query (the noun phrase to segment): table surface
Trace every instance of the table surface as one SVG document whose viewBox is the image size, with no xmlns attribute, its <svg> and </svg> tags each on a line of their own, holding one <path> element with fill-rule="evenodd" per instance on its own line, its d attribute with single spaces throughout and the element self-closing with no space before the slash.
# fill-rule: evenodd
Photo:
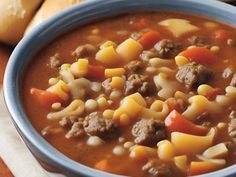
<svg viewBox="0 0 236 177">
<path fill-rule="evenodd" d="M 1 44 L 0 45 L 0 91 L 1 89 L 3 74 L 5 67 L 6 64 L 8 60 L 9 54 L 10 56 L 10 52 L 12 49 L 10 47 L 4 46 Z M 13 175 L 1 158 L 0 159 L 0 177 L 14 177 Z M 236 1 L 229 3 L 236 6 Z"/>
</svg>

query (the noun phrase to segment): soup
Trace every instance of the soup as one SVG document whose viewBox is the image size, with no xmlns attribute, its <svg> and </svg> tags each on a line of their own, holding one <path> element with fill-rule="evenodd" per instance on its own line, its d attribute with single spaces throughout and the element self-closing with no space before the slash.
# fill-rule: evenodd
<svg viewBox="0 0 236 177">
<path fill-rule="evenodd" d="M 68 157 L 78 162 L 102 171 L 129 176 L 146 176 L 157 177 L 198 175 L 221 169 L 231 165 L 235 163 L 236 112 L 234 102 L 236 98 L 236 67 L 235 63 L 236 55 L 234 28 L 205 18 L 184 14 L 168 12 L 128 14 L 90 24 L 62 36 L 47 46 L 35 56 L 26 71 L 22 84 L 22 99 L 25 111 L 29 119 L 37 131 L 53 146 Z"/>
</svg>

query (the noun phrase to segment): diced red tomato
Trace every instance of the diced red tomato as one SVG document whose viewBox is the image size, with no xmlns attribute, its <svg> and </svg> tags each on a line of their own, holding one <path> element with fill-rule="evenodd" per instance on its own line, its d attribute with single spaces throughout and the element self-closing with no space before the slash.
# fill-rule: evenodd
<svg viewBox="0 0 236 177">
<path fill-rule="evenodd" d="M 50 107 L 53 103 L 58 102 L 62 103 L 63 101 L 57 94 L 42 90 L 35 88 L 31 88 L 30 91 L 31 94 L 40 105 L 46 107 Z"/>
<path fill-rule="evenodd" d="M 169 133 L 174 132 L 179 132 L 186 133 L 194 135 L 200 135 L 198 136 L 206 135 L 207 131 L 208 133 L 208 128 L 203 127 L 195 125 L 195 124 L 185 118 L 175 110 L 174 110 L 166 117 L 165 122 L 165 124 L 167 128 Z"/>
<path fill-rule="evenodd" d="M 142 36 L 139 40 L 139 42 L 143 47 L 145 50 L 152 48 L 157 42 L 161 40 L 161 36 L 159 32 L 155 31 L 150 31 L 146 33 L 142 35 Z"/>
<path fill-rule="evenodd" d="M 189 174 L 190 176 L 195 175 L 200 175 L 202 174 L 211 172 L 219 169 L 223 167 L 222 165 L 207 161 L 200 161 L 202 162 L 193 161 L 193 163 L 192 161 L 190 165 Z"/>
<path fill-rule="evenodd" d="M 178 55 L 185 56 L 187 58 L 197 62 L 197 63 L 204 64 L 212 64 L 216 62 L 217 60 L 217 58 L 215 54 L 208 49 L 203 47 L 193 47 L 195 48 L 190 48 L 185 50 Z"/>
<path fill-rule="evenodd" d="M 93 80 L 100 80 L 100 81 L 105 79 L 105 73 L 104 75 L 105 67 L 101 66 L 95 66 L 89 65 L 88 71 L 87 78 Z"/>
</svg>

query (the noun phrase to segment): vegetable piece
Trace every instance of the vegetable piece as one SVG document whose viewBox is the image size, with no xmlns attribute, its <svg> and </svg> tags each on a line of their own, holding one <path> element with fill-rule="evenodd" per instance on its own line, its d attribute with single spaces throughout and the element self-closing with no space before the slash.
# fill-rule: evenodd
<svg viewBox="0 0 236 177">
<path fill-rule="evenodd" d="M 206 134 L 208 131 L 209 130 L 205 127 L 198 126 L 196 125 L 190 121 L 186 119 L 180 114 L 175 110 L 174 110 L 170 112 L 170 113 L 165 120 L 165 124 L 169 132 L 169 133 L 174 132 L 179 132 L 186 133 L 194 135 L 206 135 Z"/>
<path fill-rule="evenodd" d="M 135 93 L 130 95 L 124 98 L 130 98 L 137 102 L 138 104 L 144 107 L 148 106 L 147 105 L 145 100 L 141 94 L 137 92 Z"/>
<path fill-rule="evenodd" d="M 104 48 L 100 50 L 96 53 L 95 59 L 101 62 L 110 66 L 113 66 L 120 62 L 121 62 L 121 58 L 120 57 L 115 50 L 113 46 L 109 46 L 109 47 Z"/>
<path fill-rule="evenodd" d="M 127 114 L 130 119 L 132 119 L 136 117 L 137 117 L 137 116 L 142 109 L 142 106 L 139 104 L 134 100 L 130 98 L 125 98 L 122 103 L 120 107 L 119 108 L 115 110 L 113 117 L 114 120 L 119 120 L 122 114 Z"/>
<path fill-rule="evenodd" d="M 174 157 L 175 153 L 175 149 L 174 145 L 169 141 L 167 140 L 163 140 L 157 143 L 158 150 L 157 148 L 157 153 L 160 159 L 167 161 L 173 160 L 171 159 Z"/>
<path fill-rule="evenodd" d="M 189 175 L 198 175 L 214 171 L 219 169 L 223 167 L 224 167 L 225 164 L 219 163 L 215 163 L 210 161 L 206 161 L 200 162 L 192 161 L 194 162 L 191 162 L 189 171 Z"/>
<path fill-rule="evenodd" d="M 206 93 L 204 96 L 209 100 L 211 101 L 215 100 L 216 96 L 222 94 L 223 94 L 223 89 L 219 88 L 213 88 L 207 92 Z"/>
<path fill-rule="evenodd" d="M 61 99 L 65 100 L 69 99 L 69 93 L 68 95 L 69 89 L 69 88 L 67 84 L 63 81 L 61 80 L 59 80 L 56 84 L 48 88 L 47 91 L 49 91 L 49 92 L 57 94 Z"/>
<path fill-rule="evenodd" d="M 231 33 L 228 31 L 221 29 L 216 31 L 215 31 L 214 35 L 216 40 L 220 42 L 225 42 L 229 39 L 232 39 L 233 37 L 232 33 Z"/>
<path fill-rule="evenodd" d="M 115 42 L 111 41 L 107 40 L 109 41 L 107 41 L 100 46 L 100 49 L 103 49 L 107 47 L 112 46 L 115 48 L 117 45 Z"/>
<path fill-rule="evenodd" d="M 116 48 L 117 53 L 119 54 L 124 62 L 127 63 L 132 60 L 138 59 L 143 49 L 142 45 L 138 42 L 130 38 L 126 40 L 122 43 Z"/>
<path fill-rule="evenodd" d="M 178 156 L 174 157 L 174 162 L 177 167 L 182 171 L 185 172 L 187 168 L 187 156 L 185 155 L 180 155 L 182 156 Z"/>
<path fill-rule="evenodd" d="M 123 68 L 114 68 L 112 69 L 105 69 L 105 76 L 106 78 L 110 78 L 116 76 L 123 76 L 121 75 L 125 74 L 125 69 Z"/>
<path fill-rule="evenodd" d="M 119 173 L 117 174 L 121 173 L 121 169 L 119 169 L 116 167 L 111 165 L 107 159 L 103 159 L 105 160 L 102 160 L 95 164 L 94 168 L 99 170 L 111 173 L 117 173 L 115 174 Z"/>
<path fill-rule="evenodd" d="M 105 67 L 101 66 L 95 66 L 89 65 L 88 67 L 88 71 L 87 78 L 91 80 L 99 80 L 101 81 L 105 79 L 104 70 L 105 72 Z"/>
<path fill-rule="evenodd" d="M 167 19 L 163 21 L 159 22 L 159 25 L 166 27 L 175 37 L 178 37 L 187 33 L 194 32 L 194 31 L 198 31 L 200 29 L 196 26 L 191 24 L 190 21 L 184 19 L 170 18 L 171 19 Z"/>
<path fill-rule="evenodd" d="M 217 58 L 214 53 L 209 50 L 209 49 L 202 47 L 192 47 L 194 48 L 189 48 L 179 54 L 181 56 L 183 56 L 197 62 L 197 63 L 204 64 L 212 64 L 216 62 L 217 60 Z"/>
<path fill-rule="evenodd" d="M 112 77 L 112 79 L 110 83 L 111 87 L 117 89 L 123 89 L 124 87 L 125 82 L 124 78 L 120 77 Z"/>
<path fill-rule="evenodd" d="M 136 160 L 139 161 L 144 161 L 144 162 L 148 160 L 148 158 L 153 157 L 157 156 L 156 155 L 156 150 L 152 148 L 144 146 L 138 145 L 135 146 L 131 148 L 130 156 L 131 158 Z"/>
<path fill-rule="evenodd" d="M 56 102 L 58 102 L 62 103 L 63 101 L 57 94 L 42 90 L 35 88 L 31 88 L 30 91 L 31 95 L 35 98 L 40 105 L 46 107 L 51 107 L 52 104 Z"/>
<path fill-rule="evenodd" d="M 212 145 L 214 138 L 216 135 L 216 129 L 212 128 L 206 136 L 199 136 L 187 134 L 186 133 L 174 132 L 171 133 L 171 141 L 175 147 L 177 151 L 178 152 L 182 154 L 192 155 L 200 153 L 204 150 Z M 191 147 L 189 146 L 190 144 L 191 146 Z M 187 147 L 189 148 L 186 148 Z"/>
<path fill-rule="evenodd" d="M 138 41 L 143 47 L 146 50 L 152 48 L 161 38 L 160 33 L 156 31 L 150 31 L 146 33 L 142 35 L 142 36 Z"/>
<path fill-rule="evenodd" d="M 207 158 L 211 158 L 226 157 L 228 154 L 228 150 L 225 144 L 224 143 L 220 143 L 207 149 L 203 152 L 203 156 Z"/>
<path fill-rule="evenodd" d="M 77 77 L 83 77 L 87 75 L 88 71 L 88 67 L 89 63 L 87 59 L 79 59 L 78 61 L 73 63 L 70 67 L 70 69 L 73 75 Z"/>
</svg>

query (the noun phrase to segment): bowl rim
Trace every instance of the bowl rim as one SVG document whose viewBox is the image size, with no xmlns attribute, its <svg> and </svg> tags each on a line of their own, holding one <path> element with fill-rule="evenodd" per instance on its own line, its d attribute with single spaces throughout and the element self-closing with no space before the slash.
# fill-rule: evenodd
<svg viewBox="0 0 236 177">
<path fill-rule="evenodd" d="M 202 15 L 236 26 L 236 19 L 228 18 L 228 16 L 232 16 L 236 17 L 236 8 L 227 4 L 213 0 L 204 1 L 192 0 L 167 0 L 163 1 L 141 0 L 114 0 L 110 1 L 104 0 L 88 0 L 72 7 L 47 20 L 41 25 L 25 36 L 15 48 L 8 62 L 5 72 L 3 87 L 4 99 L 13 122 L 18 132 L 28 146 L 36 151 L 36 153 L 48 163 L 52 164 L 58 168 L 61 173 L 65 170 L 78 174 L 85 176 L 92 176 L 97 177 L 101 176 L 108 177 L 118 177 L 119 175 L 105 173 L 76 162 L 70 159 L 51 146 L 46 140 L 42 138 L 39 134 L 33 127 L 27 118 L 20 103 L 21 103 L 19 91 L 19 86 L 20 78 L 22 74 L 21 70 L 25 67 L 25 56 L 28 60 L 32 59 L 33 54 L 37 53 L 44 46 L 49 42 L 61 35 L 65 31 L 69 31 L 73 28 L 107 16 L 119 14 L 130 11 L 130 9 L 136 7 L 137 9 L 131 11 L 152 10 L 156 10 L 158 4 L 158 8 L 166 7 L 165 11 L 170 10 L 179 11 L 183 10 L 187 13 L 196 14 L 200 13 Z M 204 177 L 210 177 L 216 175 L 229 176 L 236 173 L 236 170 L 233 169 L 236 165 L 231 166 L 211 173 L 204 174 Z M 72 25 L 74 19 L 77 15 L 80 20 L 79 25 Z M 41 46 L 36 49 L 33 48 L 38 45 L 36 45 L 35 41 L 39 42 Z M 54 32 L 51 38 L 49 32 Z M 186 7 L 191 7 L 191 9 L 183 9 Z M 113 5 L 114 10 L 109 9 Z M 208 13 L 208 6 L 211 10 Z M 220 15 L 217 18 L 213 15 Z M 74 21 L 78 23 L 78 19 Z M 44 38 L 48 36 L 48 40 Z M 72 20 L 71 23 L 67 20 Z M 220 10 L 222 13 L 218 14 Z M 30 53 L 31 50 L 35 52 Z M 203 10 L 205 14 L 202 14 Z M 67 25 L 71 27 L 66 27 Z"/>
</svg>

